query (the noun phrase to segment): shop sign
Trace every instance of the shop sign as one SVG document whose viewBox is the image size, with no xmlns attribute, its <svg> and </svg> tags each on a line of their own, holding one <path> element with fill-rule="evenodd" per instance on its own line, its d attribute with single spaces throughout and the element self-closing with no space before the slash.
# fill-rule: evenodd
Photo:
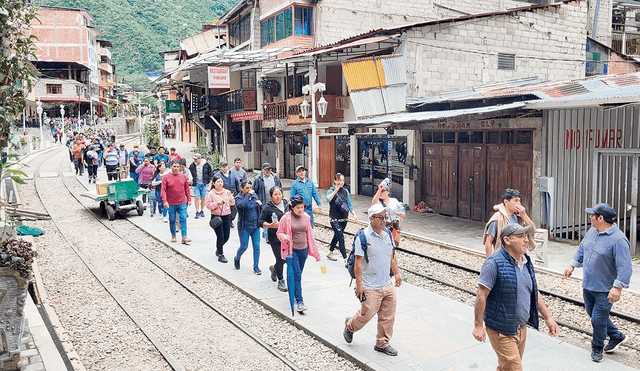
<svg viewBox="0 0 640 371">
<path fill-rule="evenodd" d="M 208 88 L 230 88 L 230 83 L 229 68 L 221 67 L 208 67 Z"/>
<path fill-rule="evenodd" d="M 421 126 L 425 129 L 432 129 L 455 130 L 476 130 L 500 128 L 508 127 L 508 119 L 491 119 L 481 120 L 459 121 L 448 119 L 438 122 L 427 122 Z"/>
<path fill-rule="evenodd" d="M 339 127 L 328 127 L 324 129 L 325 131 L 325 133 L 337 134 L 341 133 L 341 128 Z"/>
<path fill-rule="evenodd" d="M 182 113 L 182 105 L 180 100 L 168 100 L 166 101 L 165 102 L 165 107 L 166 113 Z"/>
</svg>

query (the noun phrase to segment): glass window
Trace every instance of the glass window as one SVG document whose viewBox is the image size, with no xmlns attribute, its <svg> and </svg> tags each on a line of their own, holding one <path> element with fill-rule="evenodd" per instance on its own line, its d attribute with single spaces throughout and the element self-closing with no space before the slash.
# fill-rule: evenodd
<svg viewBox="0 0 640 371">
<path fill-rule="evenodd" d="M 471 138 L 471 143 L 483 143 L 483 132 L 481 131 L 476 131 L 472 133 Z"/>
<path fill-rule="evenodd" d="M 469 133 L 467 132 L 459 132 L 458 135 L 458 143 L 468 143 L 470 142 Z"/>
<path fill-rule="evenodd" d="M 241 72 L 241 88 L 244 89 L 255 89 L 256 87 L 256 71 L 254 70 L 247 70 Z"/>
<path fill-rule="evenodd" d="M 268 21 L 266 21 L 261 23 L 261 46 L 265 46 L 268 45 Z"/>
<path fill-rule="evenodd" d="M 292 9 L 289 9 L 284 12 L 284 26 L 285 38 L 288 37 L 292 36 L 293 32 Z"/>
<path fill-rule="evenodd" d="M 514 139 L 514 132 L 512 131 L 504 131 L 502 132 L 501 133 L 501 144 L 515 144 Z"/>
<path fill-rule="evenodd" d="M 443 143 L 443 132 L 434 132 L 433 135 L 433 143 Z"/>
<path fill-rule="evenodd" d="M 47 89 L 47 94 L 62 94 L 62 85 L 60 84 L 48 84 L 46 85 Z"/>
<path fill-rule="evenodd" d="M 252 151 L 251 132 L 251 121 L 247 120 L 245 122 L 244 120 L 245 128 L 245 137 L 244 152 L 250 152 Z"/>
<path fill-rule="evenodd" d="M 432 133 L 430 132 L 423 132 L 422 138 L 422 142 L 429 143 L 433 142 Z"/>
<path fill-rule="evenodd" d="M 295 35 L 299 35 L 312 36 L 312 8 L 303 8 L 295 7 Z"/>
<path fill-rule="evenodd" d="M 516 137 L 515 139 L 517 144 L 531 144 L 532 142 L 532 132 L 530 131 L 516 131 L 515 135 Z"/>
<path fill-rule="evenodd" d="M 454 132 L 444 132 L 444 142 L 447 143 L 455 143 L 456 135 L 456 133 Z"/>
<path fill-rule="evenodd" d="M 496 131 L 492 131 L 487 133 L 487 144 L 500 144 L 500 132 Z"/>
<path fill-rule="evenodd" d="M 228 125 L 228 144 L 243 144 L 242 129 L 242 122 L 235 122 L 231 121 Z"/>
<path fill-rule="evenodd" d="M 268 25 L 268 43 L 270 44 L 274 42 L 275 42 L 275 31 L 274 27 L 275 22 L 275 18 L 272 18 L 267 21 Z"/>
<path fill-rule="evenodd" d="M 285 37 L 285 26 L 284 17 L 285 17 L 284 13 L 281 13 L 276 16 L 276 41 L 281 40 Z"/>
</svg>

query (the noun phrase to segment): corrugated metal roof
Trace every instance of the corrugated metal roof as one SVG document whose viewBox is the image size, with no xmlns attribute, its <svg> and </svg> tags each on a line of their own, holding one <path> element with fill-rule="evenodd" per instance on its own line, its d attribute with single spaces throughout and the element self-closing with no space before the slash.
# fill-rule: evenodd
<svg viewBox="0 0 640 371">
<path fill-rule="evenodd" d="M 527 105 L 526 108 L 535 109 L 544 104 L 548 106 L 549 103 L 556 103 L 560 106 L 572 102 L 577 103 L 581 101 L 591 101 L 591 104 L 596 105 L 612 103 L 619 103 L 640 102 L 640 84 L 593 91 L 583 94 L 577 95 L 526 101 Z"/>
</svg>

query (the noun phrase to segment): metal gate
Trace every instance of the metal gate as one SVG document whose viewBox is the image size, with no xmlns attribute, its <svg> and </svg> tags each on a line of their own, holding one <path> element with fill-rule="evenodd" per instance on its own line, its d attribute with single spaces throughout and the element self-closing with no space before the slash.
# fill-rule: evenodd
<svg viewBox="0 0 640 371">
<path fill-rule="evenodd" d="M 635 255 L 637 250 L 638 200 L 639 178 L 639 167 L 640 149 L 595 149 L 594 154 L 593 169 L 594 179 L 592 191 L 592 201 L 597 202 L 605 202 L 611 205 L 617 212 L 616 222 L 621 230 L 625 233 L 630 242 L 631 255 Z"/>
</svg>

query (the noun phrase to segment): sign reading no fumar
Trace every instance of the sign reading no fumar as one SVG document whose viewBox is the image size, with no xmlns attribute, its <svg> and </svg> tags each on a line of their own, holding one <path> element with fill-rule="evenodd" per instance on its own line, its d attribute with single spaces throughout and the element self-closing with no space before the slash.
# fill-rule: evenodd
<svg viewBox="0 0 640 371">
<path fill-rule="evenodd" d="M 221 67 L 208 67 L 208 88 L 230 88 L 229 68 Z"/>
<path fill-rule="evenodd" d="M 166 109 L 166 113 L 182 113 L 182 108 L 181 101 L 179 100 L 168 100 L 164 102 L 166 106 L 165 109 Z"/>
</svg>

